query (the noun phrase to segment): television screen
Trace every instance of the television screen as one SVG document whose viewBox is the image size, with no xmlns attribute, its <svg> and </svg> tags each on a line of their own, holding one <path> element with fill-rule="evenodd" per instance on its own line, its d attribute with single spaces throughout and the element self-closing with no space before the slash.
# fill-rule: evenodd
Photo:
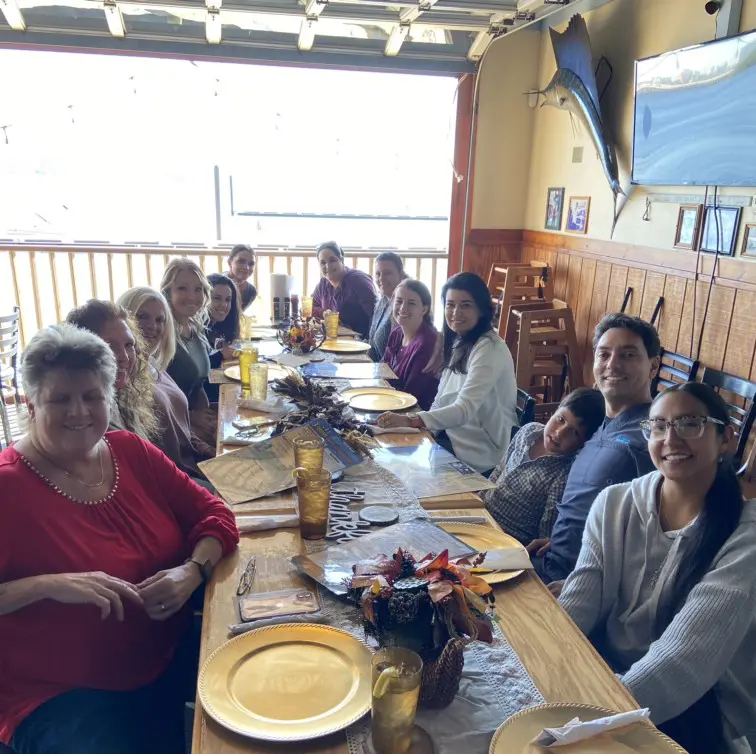
<svg viewBox="0 0 756 754">
<path fill-rule="evenodd" d="M 756 30 L 738 36 L 672 52 L 636 62 L 636 80 L 632 183 L 644 185 L 756 186 Z"/>
</svg>

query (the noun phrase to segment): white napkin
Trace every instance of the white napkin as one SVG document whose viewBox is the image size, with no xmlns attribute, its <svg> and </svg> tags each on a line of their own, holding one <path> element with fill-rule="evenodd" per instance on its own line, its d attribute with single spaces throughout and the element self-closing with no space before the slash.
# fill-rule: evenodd
<svg viewBox="0 0 756 754">
<path fill-rule="evenodd" d="M 311 358 L 309 355 L 297 355 L 287 352 L 275 357 L 274 361 L 281 365 L 295 368 L 301 366 L 310 362 Z"/>
<path fill-rule="evenodd" d="M 282 398 L 279 397 L 274 399 L 268 399 L 264 401 L 254 398 L 245 398 L 239 401 L 239 407 L 271 414 L 282 414 L 287 412 L 287 408 Z"/>
<path fill-rule="evenodd" d="M 284 515 L 262 516 L 253 515 L 245 516 L 237 516 L 236 520 L 237 528 L 241 534 L 283 528 L 291 528 L 299 526 L 299 517 L 294 514 L 286 514 Z"/>
<path fill-rule="evenodd" d="M 650 712 L 648 708 L 609 716 L 582 723 L 578 717 L 570 721 L 560 728 L 546 728 L 534 739 L 535 743 L 546 748 L 558 747 L 587 739 L 605 732 L 626 726 L 649 718 Z"/>
<path fill-rule="evenodd" d="M 384 428 L 373 425 L 371 425 L 371 430 L 374 435 L 389 434 L 414 434 L 421 433 L 419 429 L 410 427 Z"/>
</svg>

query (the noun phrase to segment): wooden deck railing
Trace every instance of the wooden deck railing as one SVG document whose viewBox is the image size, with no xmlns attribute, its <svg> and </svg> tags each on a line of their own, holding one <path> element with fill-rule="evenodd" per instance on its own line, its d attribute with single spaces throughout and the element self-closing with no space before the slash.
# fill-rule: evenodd
<svg viewBox="0 0 756 754">
<path fill-rule="evenodd" d="M 91 298 L 115 299 L 132 286 L 139 285 L 159 286 L 164 268 L 171 259 L 184 255 L 197 262 L 207 274 L 226 270 L 227 248 L 214 249 L 202 246 L 100 246 L 14 243 L 0 245 L 0 313 L 17 305 L 21 308 L 21 339 L 23 345 L 40 328 L 63 320 L 69 310 Z M 255 269 L 254 280 L 260 299 L 254 304 L 251 312 L 264 316 L 270 315 L 270 273 L 285 273 L 295 277 L 297 292 L 310 294 L 320 276 L 313 249 L 273 249 L 265 248 L 257 251 L 258 262 Z M 423 281 L 431 289 L 436 309 L 441 287 L 447 278 L 447 255 L 445 251 L 425 250 L 396 250 L 403 257 L 407 274 Z M 380 250 L 345 249 L 347 263 L 372 275 L 375 258 Z"/>
</svg>

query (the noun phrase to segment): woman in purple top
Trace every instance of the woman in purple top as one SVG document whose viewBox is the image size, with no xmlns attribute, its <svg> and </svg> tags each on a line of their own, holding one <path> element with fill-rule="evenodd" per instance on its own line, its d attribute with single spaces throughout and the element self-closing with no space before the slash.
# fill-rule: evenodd
<svg viewBox="0 0 756 754">
<path fill-rule="evenodd" d="M 341 324 L 357 332 L 366 340 L 369 336 L 370 326 L 377 297 L 372 279 L 365 272 L 345 267 L 343 251 L 336 242 L 327 242 L 319 246 L 316 251 L 321 272 L 323 276 L 313 292 L 313 315 L 320 318 L 325 310 L 339 312 Z"/>
<path fill-rule="evenodd" d="M 439 335 L 431 320 L 431 295 L 429 289 L 418 280 L 408 279 L 401 282 L 394 291 L 393 300 L 393 316 L 398 325 L 390 334 L 383 361 L 389 365 L 399 378 L 392 381 L 396 387 L 415 396 L 421 409 L 428 411 L 436 395 L 439 383 L 438 376 L 434 373 L 425 371 L 432 359 Z"/>
</svg>

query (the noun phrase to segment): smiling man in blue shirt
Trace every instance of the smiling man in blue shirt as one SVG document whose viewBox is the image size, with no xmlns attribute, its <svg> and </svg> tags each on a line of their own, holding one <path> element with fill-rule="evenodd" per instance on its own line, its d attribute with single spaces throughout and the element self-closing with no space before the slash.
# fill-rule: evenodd
<svg viewBox="0 0 756 754">
<path fill-rule="evenodd" d="M 654 470 L 639 423 L 647 417 L 651 399 L 651 383 L 659 367 L 661 346 L 656 328 L 639 318 L 623 314 L 606 314 L 596 327 L 594 334 L 594 379 L 605 400 L 606 420 L 581 450 L 571 468 L 563 496 L 557 507 L 557 517 L 550 540 L 535 540 L 528 546 L 537 572 L 555 594 L 561 590 L 561 583 L 573 569 L 580 551 L 585 523 L 593 501 L 602 490 L 611 485 L 629 481 Z"/>
</svg>

